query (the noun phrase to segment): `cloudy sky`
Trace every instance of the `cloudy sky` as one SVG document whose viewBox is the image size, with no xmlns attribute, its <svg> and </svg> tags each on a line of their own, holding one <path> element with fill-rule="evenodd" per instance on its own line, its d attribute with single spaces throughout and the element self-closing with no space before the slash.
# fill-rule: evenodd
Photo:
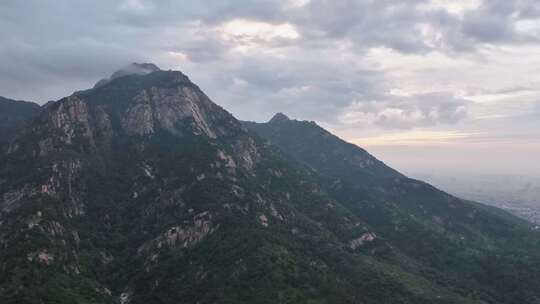
<svg viewBox="0 0 540 304">
<path fill-rule="evenodd" d="M 406 172 L 459 170 L 473 172 L 524 174 L 540 174 L 540 2 L 536 0 L 248 0 L 184 1 L 162 0 L 53 0 L 0 0 L 0 95 L 43 103 L 89 87 L 118 68 L 132 62 L 154 62 L 162 68 L 183 71 L 215 101 L 243 120 L 267 121 L 278 110 L 296 119 L 314 120 L 347 140 L 363 146 L 390 164 Z"/>
</svg>

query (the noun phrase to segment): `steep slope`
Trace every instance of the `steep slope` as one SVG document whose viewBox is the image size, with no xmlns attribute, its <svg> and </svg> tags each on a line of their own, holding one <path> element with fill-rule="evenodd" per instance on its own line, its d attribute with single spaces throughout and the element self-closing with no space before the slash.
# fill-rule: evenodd
<svg viewBox="0 0 540 304">
<path fill-rule="evenodd" d="M 345 178 L 358 184 L 382 178 L 399 178 L 404 177 L 400 173 L 389 167 L 359 147 L 348 143 L 338 138 L 327 131 L 319 127 L 313 122 L 300 122 L 290 119 L 282 113 L 278 113 L 266 124 L 243 122 L 246 126 L 273 142 L 293 157 L 312 166 L 325 175 Z M 349 174 L 346 178 L 343 174 Z"/>
<path fill-rule="evenodd" d="M 244 122 L 245 126 L 277 146 L 293 160 L 302 163 L 319 174 L 319 183 L 324 190 L 383 236 L 399 252 L 418 263 L 415 267 L 427 278 L 462 288 L 470 287 L 476 293 L 483 293 L 482 298 L 505 303 L 534 303 L 539 296 L 540 286 L 536 282 L 522 279 L 531 275 L 535 276 L 538 270 L 539 252 L 537 232 L 533 231 L 530 224 L 499 210 L 471 202 L 464 201 L 440 191 L 425 183 L 405 177 L 377 160 L 363 149 L 343 141 L 312 122 L 291 120 L 279 113 L 268 123 Z M 407 267 L 400 261 L 395 261 L 396 265 Z"/>
<path fill-rule="evenodd" d="M 15 131 L 17 128 L 21 127 L 24 122 L 38 115 L 41 110 L 40 106 L 32 102 L 18 101 L 5 98 L 0 96 L 0 145 L 6 143 L 14 137 Z"/>
<path fill-rule="evenodd" d="M 342 204 L 329 196 L 318 186 L 319 176 L 282 156 L 278 150 L 253 136 L 230 114 L 215 104 L 181 72 L 155 71 L 139 75 L 123 75 L 90 90 L 79 92 L 49 105 L 39 116 L 26 126 L 0 157 L 0 303 L 358 303 L 481 303 L 482 295 L 469 297 L 470 291 L 428 280 L 422 274 L 403 268 L 410 262 L 394 263 L 401 255 L 384 237 Z"/>
</svg>

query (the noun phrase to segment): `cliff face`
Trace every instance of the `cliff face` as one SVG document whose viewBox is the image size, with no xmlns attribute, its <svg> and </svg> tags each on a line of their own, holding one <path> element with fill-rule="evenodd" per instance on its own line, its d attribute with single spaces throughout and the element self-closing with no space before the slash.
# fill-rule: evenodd
<svg viewBox="0 0 540 304">
<path fill-rule="evenodd" d="M 420 182 L 408 179 L 357 147 L 346 144 L 313 123 L 293 122 L 282 114 L 271 121 L 271 127 L 247 124 L 272 143 L 249 131 L 231 115 L 213 102 L 181 72 L 155 70 L 118 76 L 101 85 L 50 104 L 21 130 L 0 156 L 0 303 L 421 303 L 533 303 L 540 290 L 537 279 L 516 285 L 519 277 L 535 275 L 540 259 L 537 255 L 540 238 L 526 224 L 506 214 L 454 198 Z M 514 259 L 521 252 L 529 252 L 526 259 Z"/>
</svg>

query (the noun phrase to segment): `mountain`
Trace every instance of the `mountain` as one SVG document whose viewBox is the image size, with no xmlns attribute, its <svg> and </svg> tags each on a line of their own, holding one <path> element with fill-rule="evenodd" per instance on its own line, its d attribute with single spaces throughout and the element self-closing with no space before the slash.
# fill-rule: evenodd
<svg viewBox="0 0 540 304">
<path fill-rule="evenodd" d="M 360 219 L 385 238 L 394 249 L 413 261 L 416 265 L 424 277 L 440 280 L 439 276 L 445 277 L 444 281 L 459 288 L 472 288 L 475 293 L 484 293 L 488 303 L 526 303 L 538 297 L 538 285 L 522 281 L 527 272 L 538 268 L 538 236 L 529 223 L 518 219 L 500 210 L 457 198 L 441 191 L 423 182 L 408 178 L 385 165 L 364 150 L 340 139 L 312 122 L 292 120 L 279 112 L 267 123 L 244 122 L 245 126 L 285 153 L 291 161 L 298 162 L 317 173 L 320 185 L 324 191 L 351 211 Z M 516 257 L 525 256 L 523 261 Z"/>
<path fill-rule="evenodd" d="M 311 299 L 341 302 L 354 296 L 360 286 L 366 289 L 366 297 L 378 298 L 378 291 L 372 291 L 373 281 L 361 282 L 364 275 L 385 280 L 412 300 L 421 297 L 406 290 L 361 257 L 349 253 L 344 243 L 367 233 L 367 228 L 323 193 L 302 169 L 289 164 L 271 147 L 250 136 L 237 120 L 210 100 L 181 72 L 157 71 L 146 75 L 130 75 L 117 78 L 102 86 L 77 93 L 52 104 L 23 130 L 0 160 L 0 211 L 0 301 L 4 303 L 231 303 L 275 302 L 277 298 L 287 302 L 304 302 Z M 345 217 L 354 222 L 340 222 Z"/>
<path fill-rule="evenodd" d="M 309 164 L 325 175 L 334 176 L 341 176 L 348 173 L 347 180 L 357 184 L 362 180 L 366 182 L 381 178 L 403 178 L 404 176 L 395 170 L 389 167 L 359 147 L 341 140 L 327 131 L 319 127 L 313 122 L 300 122 L 290 119 L 282 113 L 278 113 L 266 124 L 244 122 L 247 128 L 252 129 L 260 135 L 275 144 L 296 159 Z"/>
<path fill-rule="evenodd" d="M 502 211 L 452 197 L 428 185 L 403 176 L 358 147 L 345 143 L 313 123 L 293 121 L 281 114 L 267 124 L 242 123 L 211 100 L 182 72 L 157 70 L 147 73 L 133 73 L 116 77 L 103 84 L 51 103 L 35 118 L 28 122 L 0 156 L 0 303 L 422 303 L 538 303 L 540 291 L 539 237 L 530 225 Z M 275 137 L 270 139 L 265 130 L 270 130 Z"/>
<path fill-rule="evenodd" d="M 15 130 L 20 127 L 26 121 L 36 116 L 41 110 L 40 106 L 31 102 L 12 100 L 0 96 L 0 144 L 6 143 L 14 137 Z"/>
</svg>

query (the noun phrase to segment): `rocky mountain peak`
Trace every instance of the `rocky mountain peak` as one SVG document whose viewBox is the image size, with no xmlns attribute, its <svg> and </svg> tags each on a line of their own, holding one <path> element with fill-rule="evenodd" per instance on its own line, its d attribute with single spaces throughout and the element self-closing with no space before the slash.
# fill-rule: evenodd
<svg viewBox="0 0 540 304">
<path fill-rule="evenodd" d="M 102 79 L 95 84 L 94 88 L 96 88 L 104 85 L 115 79 L 126 76 L 131 75 L 144 75 L 149 74 L 153 72 L 160 71 L 159 67 L 152 63 L 132 63 L 116 71 L 108 78 Z"/>
<path fill-rule="evenodd" d="M 76 145 L 78 150 L 87 152 L 108 151 L 114 146 L 118 138 L 134 137 L 134 141 L 159 137 L 167 134 L 178 139 L 188 136 L 202 136 L 212 140 L 219 140 L 218 138 L 231 138 L 242 134 L 241 124 L 229 113 L 213 102 L 185 75 L 178 71 L 161 71 L 153 64 L 132 64 L 130 68 L 138 77 L 117 77 L 121 72 L 114 73 L 107 84 L 95 87 L 89 90 L 79 91 L 48 106 L 43 117 L 44 124 L 40 126 L 42 137 L 42 144 L 35 152 L 42 155 L 49 154 L 57 150 L 57 146 Z M 251 142 L 242 141 L 236 150 L 251 154 L 245 157 L 246 168 L 256 158 Z M 13 153 L 18 146 L 14 144 Z M 236 162 L 242 166 L 244 161 Z"/>
<path fill-rule="evenodd" d="M 280 112 L 279 112 L 275 114 L 269 122 L 270 123 L 278 123 L 286 121 L 288 121 L 291 119 L 288 116 Z"/>
</svg>

